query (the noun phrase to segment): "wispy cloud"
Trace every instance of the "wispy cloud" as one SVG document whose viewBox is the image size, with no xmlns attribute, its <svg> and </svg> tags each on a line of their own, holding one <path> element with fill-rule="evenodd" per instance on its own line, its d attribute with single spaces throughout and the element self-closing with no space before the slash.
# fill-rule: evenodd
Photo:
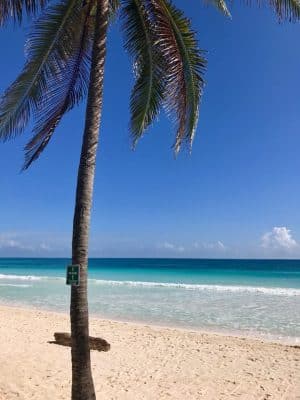
<svg viewBox="0 0 300 400">
<path fill-rule="evenodd" d="M 160 246 L 158 247 L 166 250 L 170 250 L 174 252 L 178 252 L 181 253 L 185 251 L 185 248 L 181 245 L 176 245 L 172 243 L 168 242 L 164 242 L 162 245 L 158 245 Z"/>
<path fill-rule="evenodd" d="M 257 235 L 255 241 L 244 243 L 238 237 L 236 242 L 227 243 L 221 240 L 191 240 L 187 239 L 180 241 L 170 236 L 166 238 L 155 238 L 155 240 L 119 235 L 99 235 L 91 234 L 89 253 L 91 257 L 140 257 L 213 258 L 233 258 L 238 257 L 261 258 L 300 258 L 300 241 L 287 226 L 275 226 L 261 235 Z M 71 257 L 71 234 L 67 232 L 28 232 L 24 231 L 6 232 L 1 231 L 0 236 L 0 257 Z"/>
<path fill-rule="evenodd" d="M 198 241 L 187 243 L 178 243 L 169 241 L 165 241 L 157 245 L 158 253 L 163 256 L 163 255 L 179 257 L 215 257 L 226 256 L 228 248 L 222 241 L 218 240 L 219 241 L 211 242 Z"/>
<path fill-rule="evenodd" d="M 0 256 L 6 256 L 10 257 L 17 256 L 46 256 L 44 257 L 51 256 L 53 251 L 59 254 L 63 251 L 67 250 L 66 242 L 64 238 L 56 234 L 43 233 L 21 232 L 0 232 Z"/>
<path fill-rule="evenodd" d="M 261 246 L 265 249 L 275 249 L 294 250 L 299 247 L 299 243 L 292 237 L 291 230 L 284 226 L 282 227 L 273 227 L 272 230 L 262 235 L 261 240 Z"/>
<path fill-rule="evenodd" d="M 219 240 L 215 242 L 195 242 L 193 246 L 194 246 L 195 249 L 210 250 L 223 251 L 227 250 L 227 248 L 222 241 Z"/>
<path fill-rule="evenodd" d="M 9 249 L 26 250 L 30 250 L 28 251 L 34 250 L 32 246 L 19 239 L 17 234 L 13 233 L 0 233 L 0 249 Z"/>
</svg>

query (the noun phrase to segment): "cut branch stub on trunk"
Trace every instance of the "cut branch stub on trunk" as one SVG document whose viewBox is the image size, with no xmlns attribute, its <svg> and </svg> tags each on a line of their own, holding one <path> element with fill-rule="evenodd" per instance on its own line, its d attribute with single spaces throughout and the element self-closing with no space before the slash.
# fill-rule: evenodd
<svg viewBox="0 0 300 400">
<path fill-rule="evenodd" d="M 104 351 L 106 352 L 110 350 L 110 344 L 104 339 L 90 336 L 89 339 L 90 350 Z M 69 333 L 61 332 L 55 332 L 54 335 L 55 341 L 51 343 L 54 343 L 59 345 L 71 347 L 71 336 Z"/>
</svg>

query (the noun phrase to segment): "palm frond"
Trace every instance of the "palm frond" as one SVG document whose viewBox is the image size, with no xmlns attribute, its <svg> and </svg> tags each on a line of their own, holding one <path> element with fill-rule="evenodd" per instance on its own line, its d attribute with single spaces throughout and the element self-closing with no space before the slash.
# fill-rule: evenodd
<svg viewBox="0 0 300 400">
<path fill-rule="evenodd" d="M 174 147 L 177 154 L 183 141 L 187 142 L 191 145 L 193 140 L 198 121 L 199 109 L 199 103 L 204 83 L 203 76 L 206 64 L 202 51 L 199 50 L 195 36 L 195 34 L 191 29 L 189 20 L 170 2 L 166 0 L 151 0 L 156 20 L 156 26 L 157 44 L 161 51 L 167 70 L 167 83 L 164 98 L 167 111 L 173 116 L 174 112 L 177 124 L 177 133 Z"/>
<path fill-rule="evenodd" d="M 270 5 L 274 10 L 280 22 L 286 20 L 292 22 L 294 22 L 300 19 L 300 0 L 269 0 Z"/>
<path fill-rule="evenodd" d="M 115 14 L 119 9 L 121 5 L 119 0 L 109 0 L 109 4 L 110 12 L 111 14 Z"/>
<path fill-rule="evenodd" d="M 74 54 L 74 37 L 78 36 L 78 21 L 76 9 L 82 9 L 82 4 L 80 0 L 65 0 L 47 10 L 36 23 L 33 31 L 30 36 L 26 47 L 27 57 L 27 61 L 21 74 L 2 96 L 0 103 L 0 139 L 5 140 L 9 139 L 23 132 L 33 113 L 40 109 L 44 98 L 52 94 L 47 92 L 47 82 L 52 79 L 62 82 L 62 74 L 66 65 L 68 60 Z"/>
<path fill-rule="evenodd" d="M 111 21 L 114 21 L 116 18 L 119 10 L 121 6 L 120 0 L 109 0 L 109 17 Z M 97 5 L 96 1 L 95 3 L 94 1 L 90 14 L 91 16 L 96 17 Z"/>
<path fill-rule="evenodd" d="M 27 169 L 33 161 L 37 159 L 50 140 L 56 128 L 64 114 L 70 110 L 84 98 L 87 92 L 90 67 L 90 61 L 92 45 L 92 35 L 94 23 L 90 16 L 90 5 L 84 10 L 78 7 L 74 10 L 73 19 L 74 27 L 79 34 L 73 37 L 73 53 L 64 68 L 60 72 L 59 77 L 55 75 L 47 78 L 47 91 L 41 99 L 39 106 L 35 113 L 35 125 L 33 130 L 34 136 L 26 146 L 25 162 L 22 169 Z"/>
<path fill-rule="evenodd" d="M 12 20 L 19 23 L 22 21 L 24 14 L 30 15 L 34 15 L 44 7 L 48 0 L 0 0 L 0 26 L 3 26 L 8 20 Z"/>
<path fill-rule="evenodd" d="M 270 6 L 274 10 L 279 22 L 287 21 L 292 22 L 299 21 L 300 17 L 300 0 L 266 0 L 244 0 L 245 4 L 251 6 L 253 2 L 258 4 L 260 6 L 266 6 L 264 5 Z"/>
<path fill-rule="evenodd" d="M 222 13 L 226 16 L 229 17 L 231 17 L 231 14 L 228 8 L 225 0 L 206 0 L 206 2 L 212 4 L 214 6 Z"/>
<path fill-rule="evenodd" d="M 123 25 L 123 30 L 125 37 L 125 47 L 133 59 L 136 81 L 132 91 L 130 101 L 131 119 L 130 128 L 133 138 L 133 144 L 134 146 L 147 128 L 153 121 L 159 112 L 161 106 L 164 89 L 164 80 L 161 71 L 161 60 L 155 44 L 153 27 L 145 6 L 145 2 L 138 0 L 125 0 L 125 5 L 122 11 Z"/>
</svg>

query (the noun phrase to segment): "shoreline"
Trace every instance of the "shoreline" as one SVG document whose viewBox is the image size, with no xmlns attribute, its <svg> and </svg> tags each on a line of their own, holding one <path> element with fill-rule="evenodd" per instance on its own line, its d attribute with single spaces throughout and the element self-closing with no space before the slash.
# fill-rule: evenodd
<svg viewBox="0 0 300 400">
<path fill-rule="evenodd" d="M 186 397 L 192 400 L 232 400 L 238 398 L 248 400 L 271 398 L 275 400 L 300 400 L 300 349 L 286 345 L 246 338 L 191 331 L 107 320 L 90 317 L 90 335 L 105 338 L 111 345 L 111 350 L 106 353 L 91 351 L 91 358 L 96 391 L 99 398 L 119 400 L 146 400 L 168 399 L 181 400 Z M 54 332 L 70 331 L 68 315 L 56 312 L 0 305 L 0 314 L 0 399 L 11 400 L 21 399 L 26 400 L 69 400 L 71 369 L 69 348 L 51 344 Z"/>
<path fill-rule="evenodd" d="M 249 332 L 234 330 L 219 330 L 204 328 L 185 327 L 173 325 L 166 325 L 136 320 L 119 319 L 104 317 L 99 314 L 91 313 L 90 311 L 90 319 L 98 320 L 104 322 L 111 322 L 115 323 L 128 324 L 133 326 L 146 327 L 152 328 L 157 330 L 166 329 L 174 330 L 189 333 L 193 333 L 209 335 L 214 335 L 224 337 L 228 337 L 237 338 L 245 340 L 253 340 L 264 343 L 272 343 L 291 347 L 300 346 L 300 337 L 279 337 L 275 334 L 268 334 L 255 331 L 253 332 Z M 63 315 L 69 317 L 69 313 L 64 311 L 55 310 L 46 308 L 40 308 L 29 305 L 23 305 L 15 303 L 4 302 L 0 301 L 0 307 L 32 311 L 40 311 L 54 314 Z"/>
</svg>

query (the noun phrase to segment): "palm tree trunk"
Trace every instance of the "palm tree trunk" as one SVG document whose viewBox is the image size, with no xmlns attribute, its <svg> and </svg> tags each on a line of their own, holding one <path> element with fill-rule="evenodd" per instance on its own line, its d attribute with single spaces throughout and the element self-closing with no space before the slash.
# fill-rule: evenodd
<svg viewBox="0 0 300 400">
<path fill-rule="evenodd" d="M 92 375 L 89 342 L 89 324 L 87 290 L 88 243 L 89 238 L 90 220 L 95 171 L 96 155 L 99 137 L 99 131 L 102 103 L 104 67 L 106 48 L 106 42 L 108 19 L 108 0 L 98 0 L 92 57 L 90 78 L 84 132 L 77 181 L 76 200 L 73 224 L 72 259 L 72 263 L 80 265 L 80 285 L 71 287 L 71 303 L 70 307 L 72 350 L 72 400 L 95 400 L 96 398 Z"/>
</svg>

